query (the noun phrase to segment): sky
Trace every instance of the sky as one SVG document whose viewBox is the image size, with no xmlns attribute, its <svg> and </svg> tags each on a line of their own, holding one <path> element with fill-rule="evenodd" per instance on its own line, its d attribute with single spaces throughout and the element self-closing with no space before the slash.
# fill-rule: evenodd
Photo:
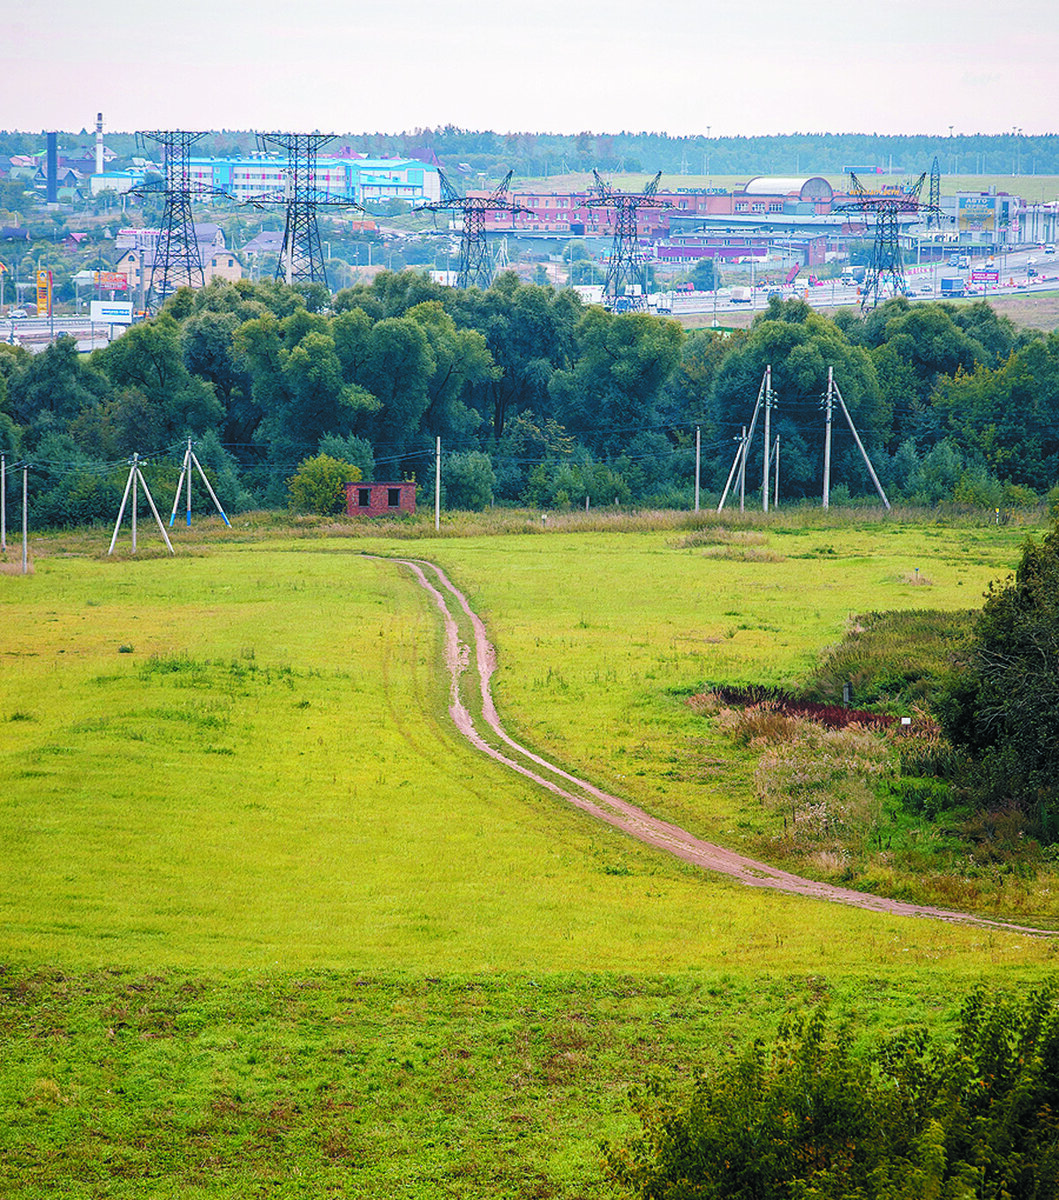
<svg viewBox="0 0 1059 1200">
<path fill-rule="evenodd" d="M 520 4 L 501 0 L 193 0 L 0 0 L 5 16 L 0 54 L 0 129 L 29 131 L 93 129 L 97 110 L 111 130 L 171 128 L 393 133 L 452 124 L 461 128 L 565 133 L 639 131 L 723 137 L 800 132 L 859 132 L 879 134 L 1046 133 L 1059 130 L 1059 2 L 1023 0 L 1011 9 L 992 0 L 761 0 L 532 0 Z"/>
</svg>

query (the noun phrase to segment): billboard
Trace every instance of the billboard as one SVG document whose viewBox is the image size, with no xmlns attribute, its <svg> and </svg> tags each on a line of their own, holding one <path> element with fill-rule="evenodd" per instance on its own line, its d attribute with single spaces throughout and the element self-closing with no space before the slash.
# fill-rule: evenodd
<svg viewBox="0 0 1059 1200">
<path fill-rule="evenodd" d="M 93 275 L 93 282 L 95 286 L 103 290 L 128 290 L 128 277 L 123 273 L 96 271 Z"/>
<path fill-rule="evenodd" d="M 978 196 L 974 197 L 960 196 L 958 200 L 957 223 L 959 231 L 976 232 L 993 232 L 996 227 L 996 197 Z"/>
<path fill-rule="evenodd" d="M 37 299 L 37 316 L 50 316 L 52 301 L 52 274 L 50 270 L 40 268 L 36 273 Z"/>
<path fill-rule="evenodd" d="M 971 270 L 970 280 L 974 283 L 987 283 L 998 284 L 999 280 L 999 270 L 995 268 L 980 268 Z"/>
<path fill-rule="evenodd" d="M 107 301 L 92 301 L 90 307 L 90 320 L 94 323 L 121 324 L 131 324 L 133 319 L 133 307 L 131 302 Z"/>
</svg>

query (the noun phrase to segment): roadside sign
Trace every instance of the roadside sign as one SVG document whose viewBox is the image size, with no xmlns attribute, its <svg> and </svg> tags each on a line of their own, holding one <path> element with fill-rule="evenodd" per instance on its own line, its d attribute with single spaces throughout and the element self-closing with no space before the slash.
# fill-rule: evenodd
<svg viewBox="0 0 1059 1200">
<path fill-rule="evenodd" d="M 50 316 L 52 311 L 52 272 L 48 269 L 38 269 L 36 273 L 37 295 L 37 316 Z"/>
<path fill-rule="evenodd" d="M 124 273 L 96 271 L 92 273 L 94 285 L 104 290 L 128 290 L 129 280 Z"/>
<path fill-rule="evenodd" d="M 974 283 L 988 283 L 997 284 L 999 280 L 999 269 L 978 268 L 971 271 L 970 280 Z"/>
<path fill-rule="evenodd" d="M 92 301 L 90 307 L 90 319 L 93 323 L 110 324 L 131 324 L 133 319 L 133 306 L 131 302 L 124 302 Z"/>
</svg>

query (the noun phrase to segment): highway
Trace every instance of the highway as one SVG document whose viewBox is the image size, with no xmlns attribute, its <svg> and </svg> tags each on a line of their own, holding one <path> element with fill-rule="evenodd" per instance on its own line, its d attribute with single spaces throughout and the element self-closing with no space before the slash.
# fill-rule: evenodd
<svg viewBox="0 0 1059 1200">
<path fill-rule="evenodd" d="M 56 337 L 67 334 L 76 338 L 79 349 L 86 350 L 106 345 L 111 337 L 119 334 L 123 327 L 97 323 L 93 324 L 87 315 L 71 316 L 57 316 L 53 318 L 32 316 L 17 318 L 9 316 L 0 317 L 0 339 L 11 344 L 20 344 L 33 351 L 43 349 Z"/>
<path fill-rule="evenodd" d="M 993 266 L 999 273 L 999 284 L 971 284 L 971 271 L 986 267 L 985 259 L 973 258 L 970 270 L 961 270 L 943 263 L 924 265 L 906 264 L 905 269 L 909 301 L 943 300 L 940 288 L 940 278 L 959 275 L 965 280 L 965 297 L 990 299 L 996 295 L 1029 294 L 1059 289 L 1059 255 L 1047 255 L 1039 247 L 1009 252 L 995 256 Z M 713 292 L 674 294 L 672 312 L 673 316 L 716 313 L 720 324 L 726 323 L 722 318 L 741 312 L 765 310 L 770 293 L 779 293 L 784 299 L 799 298 L 816 308 L 851 307 L 859 305 L 862 296 L 857 285 L 845 285 L 837 280 L 828 280 L 820 286 L 810 287 L 804 283 L 781 287 L 774 285 L 754 287 L 751 302 L 733 302 L 728 288 L 720 288 L 715 301 Z M 1030 277 L 1027 272 L 1031 265 L 1038 271 L 1037 277 Z"/>
<path fill-rule="evenodd" d="M 1048 255 L 1040 248 L 1028 248 L 997 254 L 992 265 L 999 273 L 999 284 L 971 284 L 971 271 L 986 267 L 986 259 L 974 258 L 968 271 L 940 263 L 926 265 L 906 264 L 905 269 L 909 301 L 942 300 L 940 278 L 960 275 L 965 281 L 964 297 L 989 299 L 995 296 L 1053 291 L 1059 288 L 1059 254 Z M 770 294 L 779 293 L 784 299 L 801 298 L 815 308 L 856 307 L 862 300 L 857 285 L 846 285 L 835 279 L 813 288 L 797 280 L 793 286 L 764 285 L 753 288 L 750 302 L 733 301 L 730 288 L 720 288 L 715 298 L 712 292 L 672 293 L 672 315 L 715 314 L 719 324 L 726 324 L 733 314 L 765 310 Z M 44 317 L 29 316 L 18 318 L 7 315 L 0 317 L 0 340 L 23 345 L 35 353 L 49 344 L 53 337 L 68 333 L 76 338 L 81 351 L 105 345 L 122 331 L 122 325 L 93 324 L 87 315 Z M 1039 273 L 1034 278 L 1027 274 L 1032 266 Z"/>
</svg>

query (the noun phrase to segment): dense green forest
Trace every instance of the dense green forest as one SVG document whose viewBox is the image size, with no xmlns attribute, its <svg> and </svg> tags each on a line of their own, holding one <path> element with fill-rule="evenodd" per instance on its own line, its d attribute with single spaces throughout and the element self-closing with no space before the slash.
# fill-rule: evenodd
<svg viewBox="0 0 1059 1200">
<path fill-rule="evenodd" d="M 0 345 L 0 443 L 11 464 L 20 457 L 32 466 L 34 523 L 55 525 L 114 516 L 129 454 L 149 455 L 157 472 L 176 471 L 186 436 L 200 440 L 199 458 L 215 471 L 222 500 L 233 510 L 287 503 L 287 482 L 302 460 L 323 452 L 358 466 L 366 479 L 418 478 L 429 500 L 435 437 L 442 438 L 444 503 L 473 509 L 495 502 L 550 507 L 619 504 L 690 506 L 696 426 L 701 430 L 703 486 L 717 496 L 728 474 L 741 426 L 748 424 L 763 373 L 770 364 L 776 398 L 771 427 L 782 443 L 780 502 L 815 501 L 821 492 L 824 422 L 821 400 L 830 367 L 891 501 L 989 507 L 1032 505 L 1059 492 L 1059 335 L 1018 330 L 988 305 L 889 301 L 864 318 L 850 309 L 830 320 L 799 301 L 773 301 L 748 330 L 726 336 L 707 330 L 685 332 L 675 321 L 646 314 L 615 314 L 582 303 L 573 291 L 523 284 L 505 273 L 487 291 L 445 288 L 412 271 L 382 274 L 331 298 L 322 286 L 240 282 L 178 292 L 157 315 L 86 357 L 66 338 L 36 356 L 17 346 Z M 831 496 L 837 503 L 874 493 L 848 427 L 835 421 Z M 760 485 L 761 423 L 748 462 L 747 489 Z"/>
</svg>

